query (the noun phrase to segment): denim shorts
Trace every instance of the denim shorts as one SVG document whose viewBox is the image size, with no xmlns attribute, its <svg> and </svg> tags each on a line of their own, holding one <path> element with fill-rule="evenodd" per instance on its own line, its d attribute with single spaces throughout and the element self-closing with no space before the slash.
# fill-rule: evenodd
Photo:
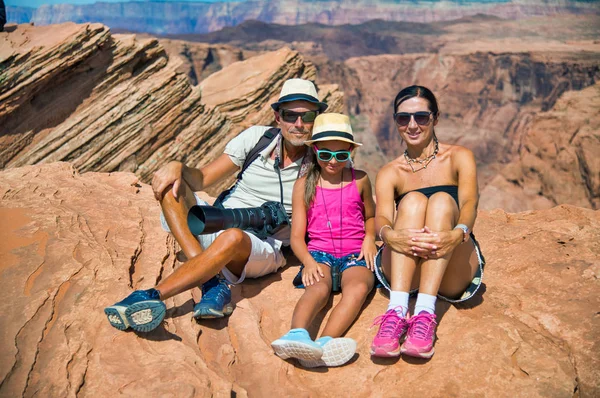
<svg viewBox="0 0 600 398">
<path fill-rule="evenodd" d="M 349 268 L 357 266 L 367 267 L 365 259 L 357 260 L 360 253 L 353 253 L 340 258 L 328 253 L 320 251 L 308 251 L 317 263 L 325 264 L 329 266 L 332 278 L 332 292 L 339 292 L 341 289 L 341 274 Z M 303 288 L 305 287 L 302 282 L 302 272 L 304 268 L 302 264 L 300 270 L 293 281 L 294 286 L 298 288 Z"/>
<path fill-rule="evenodd" d="M 473 297 L 479 289 L 482 283 L 485 261 L 479 245 L 479 244 L 472 233 L 470 237 L 474 245 L 478 260 L 479 266 L 469 286 L 468 286 L 460 297 L 453 299 L 438 294 L 437 297 L 445 301 L 452 303 L 459 303 L 467 300 Z M 383 272 L 381 261 L 382 256 L 385 245 L 382 245 L 375 258 L 375 274 L 382 287 L 386 288 L 389 291 L 391 291 L 390 283 Z M 418 288 L 410 291 L 411 296 L 418 293 Z"/>
</svg>

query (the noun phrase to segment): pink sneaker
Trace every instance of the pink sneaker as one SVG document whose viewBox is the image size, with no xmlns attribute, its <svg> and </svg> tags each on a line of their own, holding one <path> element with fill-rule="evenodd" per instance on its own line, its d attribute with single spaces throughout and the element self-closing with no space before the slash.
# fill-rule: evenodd
<svg viewBox="0 0 600 398">
<path fill-rule="evenodd" d="M 408 327 L 407 321 L 405 318 L 401 318 L 394 309 L 390 309 L 384 314 L 375 319 L 372 326 L 379 325 L 379 329 L 371 345 L 371 355 L 379 357 L 396 357 L 400 355 L 400 345 L 399 341 L 406 331 Z"/>
<path fill-rule="evenodd" d="M 419 358 L 430 358 L 433 356 L 434 352 L 435 329 L 437 324 L 435 314 L 431 314 L 425 311 L 421 311 L 419 314 L 412 317 L 408 320 L 408 328 L 407 337 L 401 348 L 401 354 Z"/>
</svg>

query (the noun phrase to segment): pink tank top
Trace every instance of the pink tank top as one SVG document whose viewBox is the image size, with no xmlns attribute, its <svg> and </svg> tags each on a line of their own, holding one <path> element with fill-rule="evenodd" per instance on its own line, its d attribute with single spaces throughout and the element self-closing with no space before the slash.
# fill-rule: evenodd
<svg viewBox="0 0 600 398">
<path fill-rule="evenodd" d="M 352 168 L 352 181 L 342 188 L 334 189 L 316 187 L 315 197 L 307 212 L 307 229 L 309 241 L 307 246 L 309 251 L 317 250 L 331 254 L 339 258 L 351 254 L 360 252 L 365 235 L 364 212 L 364 204 L 358 190 L 355 178 L 355 172 Z"/>
</svg>

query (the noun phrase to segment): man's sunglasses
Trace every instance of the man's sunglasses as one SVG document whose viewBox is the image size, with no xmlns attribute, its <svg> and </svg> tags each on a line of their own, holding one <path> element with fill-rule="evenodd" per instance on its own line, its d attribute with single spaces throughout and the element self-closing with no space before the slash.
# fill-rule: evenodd
<svg viewBox="0 0 600 398">
<path fill-rule="evenodd" d="M 319 149 L 314 145 L 314 149 L 317 155 L 317 158 L 322 161 L 327 162 L 331 161 L 334 156 L 337 162 L 345 162 L 349 160 L 351 155 L 351 151 L 347 150 L 339 151 L 332 151 L 324 149 Z"/>
<path fill-rule="evenodd" d="M 279 109 L 279 113 L 283 120 L 288 123 L 295 123 L 299 116 L 304 123 L 313 123 L 318 115 L 318 111 L 296 112 L 289 110 L 283 109 Z"/>
<path fill-rule="evenodd" d="M 415 122 L 419 125 L 424 126 L 428 125 L 430 121 L 431 112 L 419 111 L 421 112 L 410 113 L 404 112 L 394 113 L 394 119 L 395 123 L 399 126 L 406 126 L 410 123 L 411 117 L 414 117 Z"/>
</svg>

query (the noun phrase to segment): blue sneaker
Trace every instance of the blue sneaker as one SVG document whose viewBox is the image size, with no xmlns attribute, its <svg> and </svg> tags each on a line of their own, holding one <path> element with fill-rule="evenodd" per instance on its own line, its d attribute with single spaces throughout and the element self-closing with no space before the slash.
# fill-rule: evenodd
<svg viewBox="0 0 600 398">
<path fill-rule="evenodd" d="M 215 276 L 202 285 L 202 297 L 199 303 L 194 306 L 194 310 L 193 317 L 197 319 L 205 319 L 220 318 L 229 315 L 233 312 L 233 307 L 231 304 L 231 291 L 225 279 Z"/>
<path fill-rule="evenodd" d="M 291 330 L 280 338 L 272 342 L 271 345 L 276 355 L 283 359 L 294 358 L 302 360 L 315 361 L 320 359 L 323 354 L 323 348 L 311 339 L 307 329 L 297 328 Z"/>
<path fill-rule="evenodd" d="M 125 330 L 130 327 L 136 331 L 141 332 L 148 332 L 159 326 L 164 318 L 166 311 L 166 307 L 160 299 L 159 292 L 155 289 L 150 289 L 146 290 L 136 290 L 123 300 L 111 306 L 105 308 L 104 311 L 111 325 L 120 330 Z"/>
<path fill-rule="evenodd" d="M 353 339 L 349 338 L 334 338 L 327 336 L 316 339 L 316 344 L 322 347 L 323 351 L 321 358 L 314 360 L 309 360 L 299 359 L 299 363 L 304 367 L 308 368 L 321 367 L 329 367 L 340 366 L 350 361 L 356 352 L 357 343 Z"/>
</svg>

